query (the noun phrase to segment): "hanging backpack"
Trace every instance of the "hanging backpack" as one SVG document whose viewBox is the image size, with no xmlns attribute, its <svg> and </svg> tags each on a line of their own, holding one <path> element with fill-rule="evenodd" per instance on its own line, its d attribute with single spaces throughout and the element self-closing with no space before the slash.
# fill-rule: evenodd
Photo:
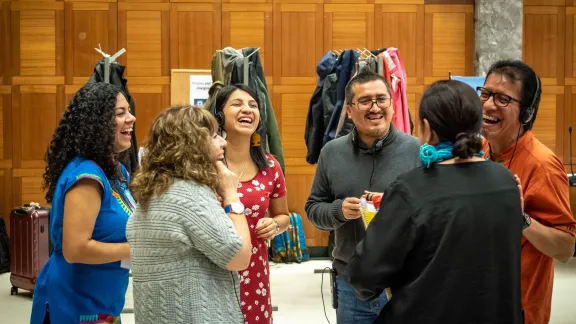
<svg viewBox="0 0 576 324">
<path fill-rule="evenodd" d="M 295 228 L 295 235 L 297 238 L 298 247 L 297 248 L 301 254 L 302 261 L 308 261 L 310 257 L 309 254 L 309 250 L 307 249 L 306 240 L 304 229 L 301 217 L 298 213 L 291 213 L 290 215 L 292 228 Z"/>
<path fill-rule="evenodd" d="M 300 215 L 294 213 L 290 213 L 290 226 L 287 230 L 273 239 L 271 246 L 271 254 L 270 256 L 271 260 L 277 263 L 294 263 L 292 262 L 300 263 L 309 260 L 309 254 L 305 242 L 305 237 L 302 223 Z"/>
<path fill-rule="evenodd" d="M 5 222 L 2 216 L 0 214 L 0 274 L 5 273 L 10 271 L 10 243 L 9 238 L 6 227 Z"/>
</svg>

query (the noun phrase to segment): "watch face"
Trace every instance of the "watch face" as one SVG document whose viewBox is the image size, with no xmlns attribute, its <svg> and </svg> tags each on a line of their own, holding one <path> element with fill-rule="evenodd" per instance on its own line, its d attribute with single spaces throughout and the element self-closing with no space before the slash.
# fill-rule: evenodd
<svg viewBox="0 0 576 324">
<path fill-rule="evenodd" d="M 236 203 L 231 203 L 231 208 L 232 212 L 236 213 L 237 214 L 243 214 L 244 212 L 244 208 L 243 204 L 235 202 Z"/>
</svg>

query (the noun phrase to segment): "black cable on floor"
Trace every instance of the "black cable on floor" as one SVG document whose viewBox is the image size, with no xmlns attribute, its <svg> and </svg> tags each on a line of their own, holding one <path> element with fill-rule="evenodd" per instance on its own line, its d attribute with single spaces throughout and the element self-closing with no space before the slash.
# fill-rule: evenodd
<svg viewBox="0 0 576 324">
<path fill-rule="evenodd" d="M 325 306 L 325 303 L 323 293 L 323 279 L 324 273 L 325 273 L 327 269 L 329 273 L 332 269 L 329 267 L 327 267 L 323 269 L 321 277 L 321 294 L 323 306 L 324 313 L 327 320 L 328 324 L 331 324 L 328 318 Z"/>
</svg>

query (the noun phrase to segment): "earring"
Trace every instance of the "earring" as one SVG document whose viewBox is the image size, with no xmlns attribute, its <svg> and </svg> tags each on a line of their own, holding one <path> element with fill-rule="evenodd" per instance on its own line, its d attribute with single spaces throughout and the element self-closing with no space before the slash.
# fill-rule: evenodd
<svg viewBox="0 0 576 324">
<path fill-rule="evenodd" d="M 251 145 L 255 147 L 260 146 L 261 137 L 260 136 L 256 131 L 251 137 Z"/>
</svg>

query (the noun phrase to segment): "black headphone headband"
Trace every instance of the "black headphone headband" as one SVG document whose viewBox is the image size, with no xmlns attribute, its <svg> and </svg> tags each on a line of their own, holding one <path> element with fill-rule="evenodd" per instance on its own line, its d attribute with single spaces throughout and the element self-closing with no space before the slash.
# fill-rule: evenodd
<svg viewBox="0 0 576 324">
<path fill-rule="evenodd" d="M 519 120 L 522 125 L 526 125 L 532 122 L 533 118 L 535 114 L 535 108 L 534 106 L 536 102 L 539 98 L 541 89 L 540 88 L 540 81 L 536 73 L 535 72 L 536 84 L 536 90 L 533 96 L 532 102 L 531 102 L 530 106 L 524 108 L 521 112 L 519 116 Z"/>
</svg>

